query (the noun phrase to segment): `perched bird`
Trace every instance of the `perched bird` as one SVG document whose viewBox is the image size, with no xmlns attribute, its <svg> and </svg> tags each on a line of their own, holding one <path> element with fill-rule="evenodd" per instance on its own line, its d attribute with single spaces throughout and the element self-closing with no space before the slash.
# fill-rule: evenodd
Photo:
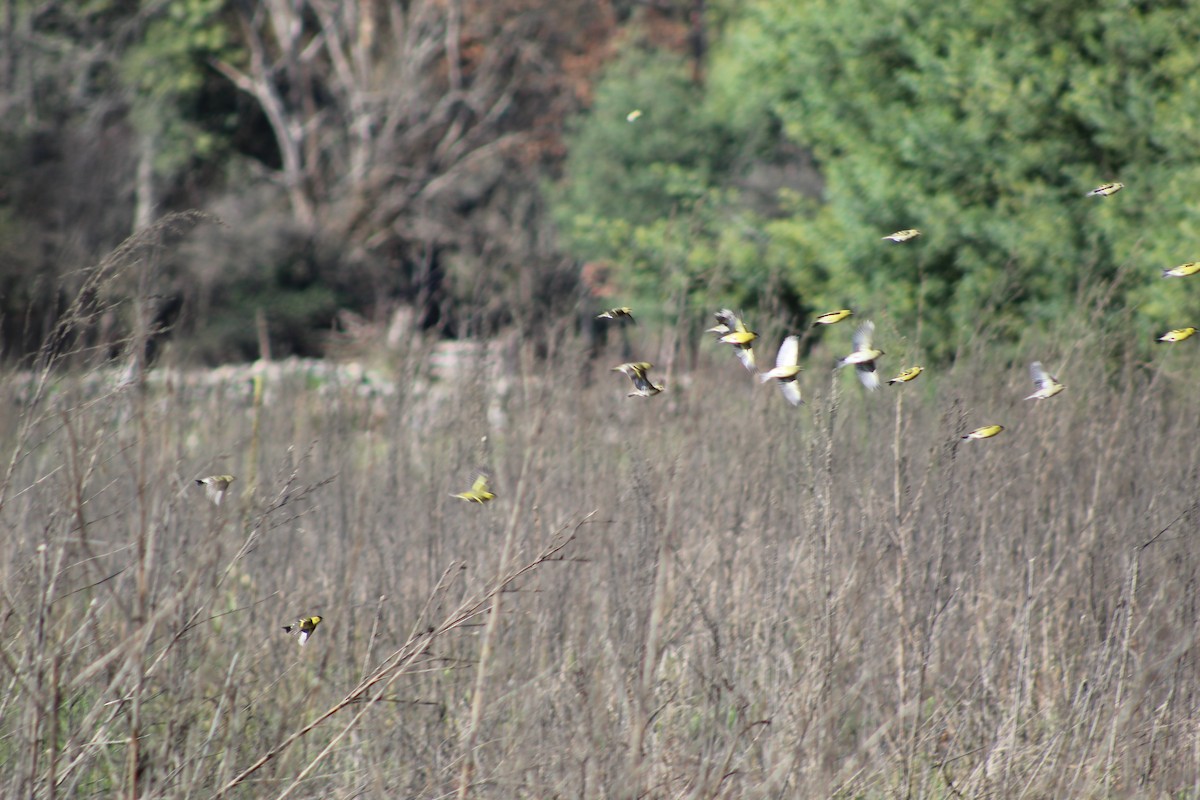
<svg viewBox="0 0 1200 800">
<path fill-rule="evenodd" d="M 648 371 L 653 365 L 648 362 L 629 362 L 612 368 L 612 371 L 618 371 L 623 373 L 631 379 L 635 390 L 626 396 L 631 397 L 636 396 L 649 397 L 655 395 L 663 391 L 663 387 L 654 384 L 647 376 Z"/>
<path fill-rule="evenodd" d="M 995 436 L 1004 430 L 1004 426 L 992 424 L 984 426 L 971 431 L 960 438 L 967 440 L 987 439 Z"/>
<path fill-rule="evenodd" d="M 921 235 L 921 231 L 917 229 L 907 229 L 898 231 L 881 238 L 884 240 L 889 240 L 896 243 L 906 242 L 916 238 Z"/>
<path fill-rule="evenodd" d="M 1200 262 L 1195 261 L 1188 262 L 1172 268 L 1163 270 L 1162 277 L 1166 278 L 1173 277 L 1185 277 L 1193 275 L 1200 271 Z"/>
<path fill-rule="evenodd" d="M 496 495 L 488 489 L 488 475 L 482 472 L 477 475 L 471 488 L 464 492 L 451 495 L 453 497 L 467 501 L 483 504 L 493 499 Z"/>
<path fill-rule="evenodd" d="M 631 123 L 635 122 L 642 116 L 643 112 L 639 109 L 635 109 L 626 114 L 626 120 Z"/>
<path fill-rule="evenodd" d="M 1036 388 L 1035 392 L 1024 399 L 1049 399 L 1064 390 L 1065 386 L 1045 370 L 1039 360 L 1030 364 L 1030 374 Z"/>
<path fill-rule="evenodd" d="M 798 406 L 802 404 L 801 391 L 797 381 L 798 375 L 801 370 L 799 363 L 799 336 L 792 335 L 785 338 L 779 348 L 774 368 L 759 375 L 760 381 L 765 383 L 773 379 L 777 381 L 784 396 L 791 405 Z"/>
<path fill-rule="evenodd" d="M 625 319 L 634 324 L 637 324 L 632 314 L 632 309 L 628 307 L 619 307 L 607 310 L 597 315 L 595 319 L 600 319 L 621 320 Z"/>
<path fill-rule="evenodd" d="M 748 329 L 744 322 L 729 309 L 723 309 L 715 313 L 719 325 L 708 330 L 718 335 L 720 342 L 732 345 L 739 359 L 747 369 L 753 371 L 755 367 L 755 359 L 751 344 L 757 337 L 756 333 Z"/>
<path fill-rule="evenodd" d="M 1157 341 L 1165 343 L 1175 343 L 1183 341 L 1187 339 L 1197 332 L 1197 328 L 1189 326 L 1182 328 L 1169 330 L 1157 338 Z"/>
<path fill-rule="evenodd" d="M 880 381 L 876 371 L 875 360 L 885 353 L 874 347 L 872 341 L 875 329 L 874 323 L 869 320 L 859 326 L 853 337 L 854 351 L 839 361 L 838 368 L 854 365 L 859 379 L 866 388 L 873 391 L 879 387 Z"/>
<path fill-rule="evenodd" d="M 296 635 L 301 646 L 305 645 L 323 618 L 317 614 L 312 616 L 302 617 L 291 624 L 282 627 L 289 634 Z"/>
<path fill-rule="evenodd" d="M 814 319 L 813 325 L 830 325 L 835 324 L 843 320 L 852 315 L 851 309 L 842 309 L 835 311 L 821 314 Z"/>
<path fill-rule="evenodd" d="M 922 366 L 915 366 L 904 370 L 891 379 L 887 381 L 888 385 L 910 382 L 918 377 L 923 371 Z"/>
<path fill-rule="evenodd" d="M 1119 182 L 1111 182 L 1102 184 L 1089 192 L 1085 196 L 1100 196 L 1104 197 L 1113 195 L 1124 188 L 1124 184 Z"/>
<path fill-rule="evenodd" d="M 207 497 L 215 504 L 219 506 L 222 501 L 224 496 L 230 485 L 236 478 L 231 475 L 216 475 L 194 480 L 195 483 L 205 487 Z"/>
</svg>

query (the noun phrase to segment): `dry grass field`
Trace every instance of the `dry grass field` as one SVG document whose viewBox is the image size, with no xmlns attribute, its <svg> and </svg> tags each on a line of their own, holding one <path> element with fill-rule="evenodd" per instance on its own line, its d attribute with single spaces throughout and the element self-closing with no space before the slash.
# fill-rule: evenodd
<svg viewBox="0 0 1200 800">
<path fill-rule="evenodd" d="M 829 370 L 853 323 L 835 327 L 804 362 L 805 406 L 795 410 L 708 340 L 676 357 L 648 324 L 630 330 L 638 356 L 656 362 L 666 393 L 631 399 L 615 351 L 590 360 L 583 340 L 565 335 L 547 352 L 486 350 L 454 379 L 433 380 L 420 348 L 380 365 L 397 379 L 394 393 L 300 369 L 195 386 L 182 380 L 119 381 L 59 363 L 8 376 L 0 388 L 1 525 L 0 796 L 33 798 L 758 797 L 918 798 L 1195 797 L 1200 793 L 1200 677 L 1196 657 L 1200 458 L 1195 341 L 1153 351 L 1150 362 L 1114 355 L 1116 333 L 1101 331 L 1006 361 L 981 333 L 965 341 L 956 365 L 868 396 L 850 374 Z M 1042 358 L 1069 388 L 1051 401 L 1024 403 L 1030 359 Z M 902 338 L 880 318 L 885 373 L 907 366 Z M 456 500 L 483 466 L 498 497 L 486 506 Z M 217 472 L 238 477 L 219 508 L 193 480 Z M 304 648 L 280 626 L 314 612 L 325 619 Z M 964 431 L 994 421 L 1007 427 L 996 439 L 959 442 Z"/>
</svg>

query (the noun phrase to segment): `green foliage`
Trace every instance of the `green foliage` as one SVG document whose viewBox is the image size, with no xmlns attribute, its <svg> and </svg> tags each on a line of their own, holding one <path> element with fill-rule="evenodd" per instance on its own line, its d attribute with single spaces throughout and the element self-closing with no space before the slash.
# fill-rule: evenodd
<svg viewBox="0 0 1200 800">
<path fill-rule="evenodd" d="M 627 280 L 647 279 L 654 259 L 700 265 L 744 290 L 733 296 L 751 299 L 778 276 L 812 309 L 848 304 L 912 330 L 921 316 L 922 346 L 934 356 L 953 353 L 955 338 L 986 317 L 1006 340 L 1015 341 L 1025 327 L 1060 316 L 1095 286 L 1121 279 L 1116 299 L 1141 308 L 1133 322 L 1137 335 L 1196 320 L 1200 311 L 1193 286 L 1159 280 L 1160 268 L 1195 259 L 1200 205 L 1191 189 L 1200 173 L 1200 51 L 1191 45 L 1200 34 L 1200 21 L 1184 2 L 1138 7 L 1114 0 L 1085 6 L 1062 0 L 1013 4 L 998 0 L 971 3 L 759 0 L 731 23 L 713 52 L 707 87 L 688 86 L 669 71 L 641 52 L 609 73 L 576 140 L 569 160 L 568 241 L 582 256 L 627 262 Z M 739 212 L 733 139 L 747 152 L 765 153 L 790 141 L 812 149 L 826 184 L 821 204 L 781 195 L 782 214 L 767 221 Z M 656 138 L 630 136 L 621 111 L 639 104 L 650 84 L 671 112 L 668 120 L 644 119 L 651 134 L 669 130 L 680 146 L 669 149 Z M 1111 198 L 1084 197 L 1086 192 L 1107 180 L 1122 180 L 1128 188 Z M 683 259 L 669 248 L 672 226 L 694 231 Z M 926 235 L 903 246 L 879 237 L 908 226 Z M 665 163 L 688 175 L 687 193 L 675 193 Z"/>
</svg>

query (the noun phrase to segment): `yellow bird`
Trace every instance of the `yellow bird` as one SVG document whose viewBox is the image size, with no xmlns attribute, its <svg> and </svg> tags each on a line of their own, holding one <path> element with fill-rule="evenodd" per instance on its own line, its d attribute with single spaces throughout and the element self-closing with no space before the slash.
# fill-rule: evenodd
<svg viewBox="0 0 1200 800">
<path fill-rule="evenodd" d="M 875 360 L 884 355 L 884 351 L 874 347 L 872 341 L 875 330 L 875 324 L 869 320 L 859 326 L 852 339 L 854 351 L 839 361 L 837 368 L 842 368 L 849 365 L 854 365 L 859 379 L 866 388 L 873 391 L 879 387 L 880 381 L 875 371 L 876 367 Z"/>
<path fill-rule="evenodd" d="M 1124 188 L 1124 184 L 1119 182 L 1111 182 L 1102 184 L 1089 192 L 1085 196 L 1098 196 L 1105 197 L 1110 196 L 1118 192 Z"/>
<path fill-rule="evenodd" d="M 195 483 L 205 487 L 207 498 L 217 505 L 220 505 L 230 485 L 236 478 L 231 475 L 216 475 L 194 480 Z"/>
<path fill-rule="evenodd" d="M 647 372 L 654 366 L 648 362 L 629 362 L 612 368 L 612 371 L 618 371 L 623 373 L 631 379 L 635 390 L 626 396 L 631 397 L 638 396 L 645 397 L 653 396 L 663 391 L 663 387 L 656 385 L 647 377 Z"/>
<path fill-rule="evenodd" d="M 632 123 L 637 121 L 643 114 L 642 110 L 638 109 L 634 109 L 627 114 L 626 117 L 627 122 Z"/>
<path fill-rule="evenodd" d="M 915 366 L 904 370 L 886 382 L 890 385 L 909 382 L 917 378 L 923 371 L 922 366 Z"/>
<path fill-rule="evenodd" d="M 1197 328 L 1189 326 L 1182 328 L 1169 330 L 1157 338 L 1157 341 L 1165 343 L 1174 343 L 1181 342 L 1189 338 L 1196 333 Z"/>
<path fill-rule="evenodd" d="M 495 494 L 488 489 L 488 476 L 484 473 L 480 473 L 475 479 L 471 488 L 464 492 L 451 495 L 453 497 L 467 501 L 483 504 L 495 498 Z"/>
<path fill-rule="evenodd" d="M 971 431 L 960 438 L 966 440 L 977 440 L 990 438 L 997 435 L 1004 430 L 1004 426 L 992 424 L 984 426 Z"/>
<path fill-rule="evenodd" d="M 818 315 L 814 320 L 813 325 L 830 325 L 835 324 L 843 320 L 852 315 L 851 309 L 842 309 L 835 311 L 829 312 Z"/>
<path fill-rule="evenodd" d="M 302 617 L 291 624 L 282 627 L 289 634 L 298 636 L 300 646 L 305 645 L 323 618 L 317 614 L 312 616 Z"/>
<path fill-rule="evenodd" d="M 1039 360 L 1030 364 L 1030 374 L 1036 388 L 1035 392 L 1025 398 L 1038 400 L 1047 399 L 1056 395 L 1064 390 L 1065 386 L 1045 370 Z"/>
<path fill-rule="evenodd" d="M 898 231 L 881 238 L 884 240 L 889 240 L 896 243 L 901 243 L 909 241 L 916 238 L 921 235 L 921 231 L 917 229 L 906 229 Z"/>
<path fill-rule="evenodd" d="M 1173 277 L 1185 277 L 1193 275 L 1200 271 L 1200 262 L 1195 261 L 1193 262 L 1187 262 L 1173 268 L 1163 270 L 1162 277 L 1166 278 Z"/>
<path fill-rule="evenodd" d="M 596 319 L 624 320 L 627 319 L 630 323 L 637 324 L 632 314 L 632 309 L 628 307 L 619 307 L 607 310 L 597 315 Z"/>
<path fill-rule="evenodd" d="M 719 324 L 708 331 L 718 334 L 720 342 L 732 345 L 739 360 L 748 370 L 755 371 L 755 359 L 751 344 L 757 337 L 756 333 L 748 329 L 744 322 L 729 309 L 723 309 L 715 313 Z"/>
<path fill-rule="evenodd" d="M 760 381 L 765 383 L 773 379 L 776 380 L 786 400 L 793 406 L 798 406 L 803 403 L 801 392 L 797 379 L 802 368 L 799 365 L 799 336 L 792 335 L 785 338 L 779 348 L 774 368 L 759 375 Z"/>
</svg>

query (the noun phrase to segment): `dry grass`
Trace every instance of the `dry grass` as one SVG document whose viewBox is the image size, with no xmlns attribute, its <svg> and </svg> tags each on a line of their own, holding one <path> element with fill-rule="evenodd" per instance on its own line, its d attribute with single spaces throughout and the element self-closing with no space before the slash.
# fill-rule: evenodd
<svg viewBox="0 0 1200 800">
<path fill-rule="evenodd" d="M 517 351 L 454 382 L 408 381 L 389 397 L 299 374 L 199 391 L 136 381 L 99 392 L 95 374 L 44 363 L 45 382 L 5 381 L 0 443 L 12 459 L 0 490 L 2 641 L 0 648 L 0 794 L 12 797 L 933 797 L 1197 797 L 1200 768 L 1197 703 L 1197 465 L 1194 355 L 1180 346 L 1147 365 L 1117 364 L 1108 380 L 1087 365 L 1112 342 L 1081 342 L 1063 362 L 1037 352 L 1070 388 L 1051 402 L 1024 405 L 1025 364 L 1003 364 L 983 340 L 971 343 L 956 367 L 871 396 L 813 356 L 803 377 L 808 405 L 795 411 L 716 348 L 655 399 L 626 398 L 627 380 L 584 358 L 584 343 L 568 338 L 543 357 Z M 451 499 L 473 475 L 483 434 L 497 499 L 484 507 Z M 191 480 L 218 471 L 239 476 L 223 507 L 212 507 Z M 303 649 L 278 626 L 309 612 L 326 619 Z M 1008 426 L 1000 438 L 958 444 L 957 433 L 994 420 Z M 666 364 L 649 331 L 635 331 L 637 354 Z M 396 376 L 423 375 L 424 354 L 392 363 Z"/>
</svg>

